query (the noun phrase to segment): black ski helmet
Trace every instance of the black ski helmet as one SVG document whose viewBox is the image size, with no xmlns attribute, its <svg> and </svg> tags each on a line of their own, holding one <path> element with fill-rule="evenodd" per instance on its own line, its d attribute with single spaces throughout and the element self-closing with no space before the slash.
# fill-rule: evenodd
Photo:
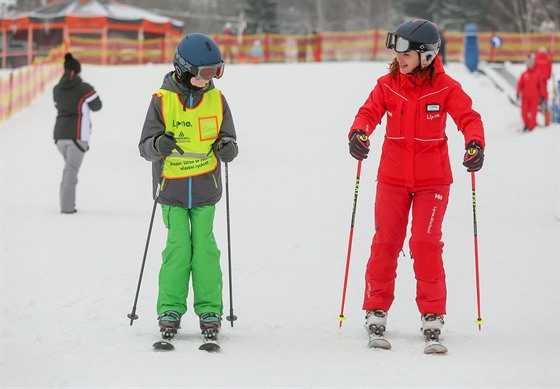
<svg viewBox="0 0 560 389">
<path fill-rule="evenodd" d="M 393 34 L 406 39 L 415 47 L 412 49 L 420 53 L 421 68 L 428 67 L 438 53 L 441 45 L 441 39 L 437 27 L 430 21 L 423 19 L 415 19 L 403 23 L 395 30 Z"/>
<path fill-rule="evenodd" d="M 197 71 L 193 68 L 219 66 L 224 64 L 222 58 L 221 52 L 218 46 L 209 36 L 198 33 L 192 33 L 185 36 L 178 45 L 176 51 L 173 62 L 177 75 L 180 79 L 186 72 L 196 75 Z"/>
</svg>

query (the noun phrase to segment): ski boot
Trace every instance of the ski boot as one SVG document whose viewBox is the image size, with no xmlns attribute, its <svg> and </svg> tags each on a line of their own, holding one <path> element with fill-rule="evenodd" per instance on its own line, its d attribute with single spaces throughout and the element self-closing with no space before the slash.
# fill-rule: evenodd
<svg viewBox="0 0 560 389">
<path fill-rule="evenodd" d="M 219 352 L 221 349 L 218 344 L 218 340 L 217 335 L 221 327 L 221 316 L 217 314 L 213 313 L 204 313 L 199 316 L 200 326 L 201 330 L 204 337 L 204 342 L 199 348 L 199 350 L 203 350 L 209 352 Z"/>
<path fill-rule="evenodd" d="M 221 327 L 221 316 L 217 314 L 213 313 L 204 313 L 199 316 L 200 327 L 204 336 L 205 340 L 210 341 L 217 341 L 217 335 Z"/>
<path fill-rule="evenodd" d="M 444 319 L 442 315 L 432 314 L 426 314 L 421 316 L 422 327 L 421 330 L 425 338 L 426 342 L 426 346 L 424 352 L 427 354 L 442 354 L 447 352 L 447 348 L 441 344 L 439 337 L 444 323 Z"/>
<path fill-rule="evenodd" d="M 180 327 L 181 316 L 182 315 L 175 311 L 166 311 L 158 317 L 159 321 L 159 325 L 163 340 L 171 341 L 174 337 Z"/>
<path fill-rule="evenodd" d="M 391 345 L 384 337 L 384 333 L 386 329 L 387 319 L 387 312 L 380 310 L 371 310 L 366 312 L 366 322 L 365 327 L 368 332 L 369 336 L 369 340 L 368 347 L 373 348 L 391 349 Z"/>
</svg>

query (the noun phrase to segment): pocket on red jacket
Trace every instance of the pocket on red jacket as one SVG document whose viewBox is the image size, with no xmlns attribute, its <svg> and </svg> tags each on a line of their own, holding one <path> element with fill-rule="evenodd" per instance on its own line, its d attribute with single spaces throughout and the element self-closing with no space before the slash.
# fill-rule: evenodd
<svg viewBox="0 0 560 389">
<path fill-rule="evenodd" d="M 442 158 L 442 149 L 444 147 L 446 151 L 445 140 L 438 140 L 422 141 L 416 140 L 414 148 L 415 152 L 414 157 L 414 174 L 415 180 L 440 179 L 445 177 L 444 163 L 446 163 Z"/>
</svg>

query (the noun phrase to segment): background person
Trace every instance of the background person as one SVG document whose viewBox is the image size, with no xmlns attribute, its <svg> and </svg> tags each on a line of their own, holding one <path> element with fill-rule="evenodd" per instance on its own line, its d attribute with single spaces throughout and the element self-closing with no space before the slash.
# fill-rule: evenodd
<svg viewBox="0 0 560 389">
<path fill-rule="evenodd" d="M 64 64 L 64 73 L 58 84 L 53 88 L 53 97 L 57 113 L 54 131 L 54 139 L 58 149 L 62 155 L 65 163 L 60 189 L 60 205 L 61 213 L 72 214 L 76 212 L 76 188 L 78 181 L 78 173 L 86 151 L 88 150 L 92 124 L 90 115 L 91 111 L 99 111 L 103 105 L 98 94 L 92 86 L 84 82 L 80 76 L 81 70 L 81 63 L 73 57 L 71 53 L 66 53 Z"/>
</svg>

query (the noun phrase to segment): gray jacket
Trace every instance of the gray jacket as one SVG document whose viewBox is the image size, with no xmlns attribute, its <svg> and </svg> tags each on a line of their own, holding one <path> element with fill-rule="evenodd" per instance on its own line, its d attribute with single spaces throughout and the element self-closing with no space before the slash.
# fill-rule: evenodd
<svg viewBox="0 0 560 389">
<path fill-rule="evenodd" d="M 164 179 L 160 189 L 158 203 L 190 208 L 216 204 L 221 198 L 222 194 L 221 171 L 221 163 L 214 171 L 203 175 L 181 179 L 168 180 Z M 161 99 L 152 96 L 143 127 L 139 145 L 140 155 L 145 159 L 152 162 L 152 192 L 155 199 L 157 187 L 162 177 L 163 160 L 161 155 L 155 147 L 155 139 L 166 132 L 162 114 Z M 178 93 L 185 107 L 194 107 L 199 104 L 204 93 L 214 88 L 213 81 L 209 82 L 203 90 L 196 90 L 190 89 L 175 80 L 173 71 L 165 75 L 161 88 Z M 216 142 L 223 137 L 230 137 L 236 139 L 235 127 L 228 103 L 222 94 L 223 108 L 223 119 L 218 138 Z"/>
</svg>

